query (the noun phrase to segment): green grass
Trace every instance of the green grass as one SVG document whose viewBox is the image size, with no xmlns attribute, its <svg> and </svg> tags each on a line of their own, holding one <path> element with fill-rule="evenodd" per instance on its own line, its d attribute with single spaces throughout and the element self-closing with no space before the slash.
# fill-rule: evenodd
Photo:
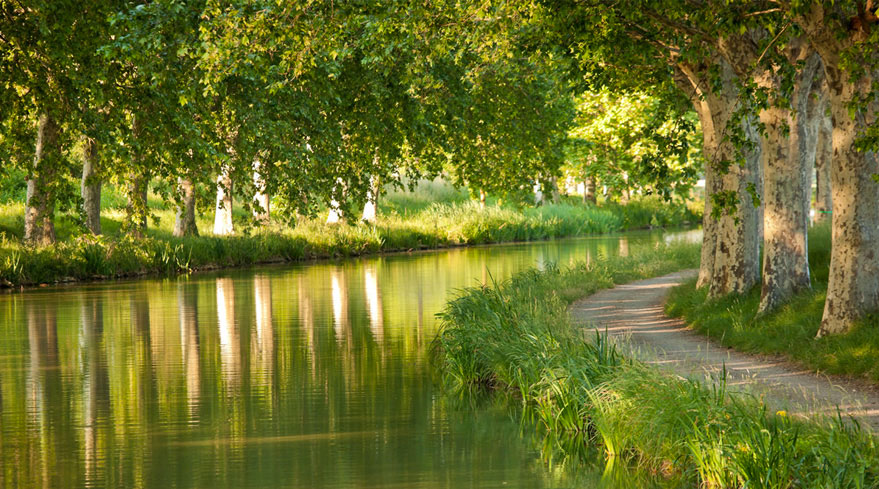
<svg viewBox="0 0 879 489">
<path fill-rule="evenodd" d="M 667 314 L 682 318 L 696 330 L 740 351 L 780 355 L 814 371 L 863 378 L 875 382 L 879 380 L 879 316 L 866 317 L 851 333 L 815 339 L 823 313 L 828 277 L 830 253 L 830 230 L 827 224 L 812 229 L 809 239 L 810 261 L 813 289 L 794 297 L 792 301 L 773 313 L 757 318 L 756 314 L 760 300 L 759 286 L 745 295 L 708 300 L 706 289 L 695 289 L 695 282 L 691 281 L 673 290 L 666 306 Z"/>
<path fill-rule="evenodd" d="M 437 363 L 447 386 L 457 395 L 488 392 L 500 395 L 521 406 L 523 426 L 533 428 L 545 455 L 558 463 L 603 455 L 610 468 L 634 468 L 639 473 L 690 487 L 807 488 L 842 488 L 877 487 L 879 458 L 874 438 L 855 423 L 837 418 L 793 419 L 784 412 L 772 412 L 754 397 L 728 392 L 723 378 L 710 388 L 623 357 L 601 333 L 588 338 L 571 326 L 566 307 L 571 301 L 605 287 L 696 265 L 699 250 L 690 244 L 635 250 L 628 258 L 609 258 L 568 268 L 527 271 L 502 284 L 466 290 L 448 304 L 442 315 L 443 329 L 436 341 Z"/>
<path fill-rule="evenodd" d="M 58 242 L 55 246 L 38 249 L 24 246 L 21 241 L 23 229 L 23 205 L 19 203 L 0 204 L 0 284 L 9 286 L 156 274 L 168 274 L 262 263 L 351 256 L 375 253 L 518 241 L 529 241 L 612 232 L 655 225 L 678 225 L 690 215 L 683 204 L 669 204 L 649 197 L 631 204 L 632 208 L 616 206 L 591 206 L 569 203 L 532 208 L 492 205 L 483 208 L 468 199 L 465 192 L 437 179 L 432 182 L 421 182 L 414 191 L 392 191 L 381 202 L 379 219 L 373 226 L 360 223 L 324 225 L 325 214 L 301 221 L 292 229 L 276 223 L 258 230 L 250 226 L 240 210 L 234 217 L 241 234 L 230 237 L 210 236 L 213 213 L 209 210 L 200 214 L 197 220 L 202 237 L 173 238 L 174 211 L 164 205 L 158 197 L 150 196 L 151 216 L 146 238 L 136 240 L 121 234 L 125 199 L 110 187 L 102 195 L 102 237 L 84 235 L 73 214 L 59 212 L 55 221 Z"/>
</svg>

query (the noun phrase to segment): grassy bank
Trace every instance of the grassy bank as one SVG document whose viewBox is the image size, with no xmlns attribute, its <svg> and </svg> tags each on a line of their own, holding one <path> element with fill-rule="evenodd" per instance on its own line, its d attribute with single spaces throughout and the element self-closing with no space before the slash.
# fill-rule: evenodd
<svg viewBox="0 0 879 489">
<path fill-rule="evenodd" d="M 771 412 L 752 397 L 727 392 L 723 381 L 710 390 L 697 382 L 683 380 L 621 356 L 600 334 L 588 341 L 570 325 L 566 307 L 573 300 L 613 284 L 658 275 L 696 264 L 698 250 L 692 246 L 673 246 L 635 252 L 628 258 L 613 258 L 563 269 L 525 272 L 498 286 L 470 289 L 449 304 L 443 314 L 444 328 L 437 341 L 438 361 L 447 384 L 458 392 L 489 391 L 505 395 L 522 405 L 524 422 L 537 428 L 547 454 L 579 458 L 584 453 L 599 451 L 610 461 L 686 485 L 708 487 L 787 488 L 800 487 L 876 487 L 879 456 L 873 437 L 850 423 L 834 419 L 794 420 L 782 412 Z"/>
<path fill-rule="evenodd" d="M 239 236 L 178 238 L 172 236 L 174 213 L 155 198 L 151 200 L 152 217 L 146 238 L 134 239 L 120 233 L 125 200 L 109 191 L 102 197 L 105 210 L 102 215 L 103 236 L 97 237 L 82 234 L 73 215 L 59 215 L 57 221 L 58 245 L 38 249 L 22 246 L 23 208 L 22 204 L 0 204 L 0 284 L 8 286 L 155 274 L 167 274 L 261 263 L 362 255 L 375 253 L 518 241 L 527 241 L 605 233 L 654 226 L 677 226 L 686 221 L 693 222 L 699 218 L 682 204 L 669 204 L 653 198 L 644 198 L 628 205 L 587 206 L 570 201 L 534 208 L 490 205 L 483 208 L 467 199 L 466 194 L 447 185 L 431 183 L 413 192 L 393 192 L 382 201 L 379 220 L 374 225 L 358 224 L 324 225 L 325 216 L 302 220 L 293 228 L 275 225 L 261 229 L 238 227 L 244 230 Z M 198 220 L 199 229 L 204 233 L 211 228 L 212 213 L 206 211 Z M 235 218 L 242 224 L 246 217 L 238 214 Z"/>
<path fill-rule="evenodd" d="M 879 327 L 879 317 L 873 316 L 866 318 L 851 333 L 815 339 L 823 313 L 828 277 L 831 238 L 829 226 L 824 225 L 811 229 L 809 239 L 809 255 L 813 289 L 797 296 L 788 304 L 773 313 L 757 318 L 756 314 L 760 300 L 760 291 L 758 286 L 746 295 L 707 300 L 707 290 L 695 288 L 695 282 L 691 281 L 673 290 L 666 306 L 667 314 L 682 318 L 696 330 L 740 351 L 781 355 L 794 362 L 815 371 L 864 378 L 875 382 L 879 381 Z"/>
</svg>

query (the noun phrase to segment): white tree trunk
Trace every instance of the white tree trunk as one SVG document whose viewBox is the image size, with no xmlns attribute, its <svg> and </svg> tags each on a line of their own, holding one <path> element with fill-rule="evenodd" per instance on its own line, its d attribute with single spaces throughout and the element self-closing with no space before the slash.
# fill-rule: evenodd
<svg viewBox="0 0 879 489">
<path fill-rule="evenodd" d="M 83 199 L 83 209 L 85 216 L 85 226 L 93 235 L 100 235 L 102 231 L 100 218 L 101 214 L 101 197 L 102 183 L 99 175 L 98 148 L 97 142 L 90 138 L 83 138 L 83 169 L 81 183 L 81 195 Z"/>
<path fill-rule="evenodd" d="M 342 222 L 345 218 L 340 202 L 333 197 L 330 202 L 328 216 L 326 223 L 329 224 L 337 224 Z M 341 178 L 337 180 L 337 186 L 334 190 L 334 194 L 344 186 L 344 183 Z"/>
<path fill-rule="evenodd" d="M 380 182 L 378 176 L 372 176 L 370 179 L 370 187 L 367 193 L 367 199 L 365 203 L 361 220 L 365 222 L 374 223 L 377 218 L 377 201 L 380 188 Z"/>
<path fill-rule="evenodd" d="M 220 236 L 230 235 L 234 232 L 232 216 L 233 201 L 232 197 L 233 185 L 231 175 L 231 169 L 225 165 L 217 179 L 217 191 L 213 234 Z"/>
<path fill-rule="evenodd" d="M 535 205 L 540 205 L 544 204 L 544 198 L 543 194 L 539 180 L 535 180 L 535 182 L 533 186 L 534 198 Z"/>
<path fill-rule="evenodd" d="M 28 176 L 26 198 L 24 239 L 28 244 L 42 246 L 52 244 L 56 242 L 54 224 L 55 194 L 57 168 L 61 158 L 60 137 L 61 129 L 52 117 L 42 114 L 39 119 L 35 154 L 33 167 Z"/>
<path fill-rule="evenodd" d="M 259 160 L 255 160 L 253 164 L 253 181 L 256 191 L 254 196 L 253 215 L 256 221 L 262 224 L 266 224 L 270 219 L 270 197 L 266 192 L 266 182 L 261 173 L 261 164 Z"/>
<path fill-rule="evenodd" d="M 727 65 L 723 71 L 728 81 L 720 92 L 709 91 L 708 74 L 708 67 L 696 68 L 682 63 L 678 68 L 675 79 L 678 86 L 689 96 L 700 119 L 703 136 L 703 152 L 706 158 L 705 173 L 705 204 L 703 218 L 703 238 L 697 287 L 712 287 L 716 279 L 715 270 L 720 239 L 720 220 L 713 215 L 714 206 L 713 199 L 723 188 L 723 175 L 718 174 L 726 161 L 732 161 L 734 157 L 734 150 L 729 142 L 724 136 L 736 102 L 735 92 L 731 88 L 731 73 Z"/>
</svg>

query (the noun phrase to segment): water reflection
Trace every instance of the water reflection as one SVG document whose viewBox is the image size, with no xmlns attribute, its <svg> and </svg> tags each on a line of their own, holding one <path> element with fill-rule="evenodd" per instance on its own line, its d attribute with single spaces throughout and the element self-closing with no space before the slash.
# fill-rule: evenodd
<svg viewBox="0 0 879 489">
<path fill-rule="evenodd" d="M 528 440 L 522 441 L 516 424 L 504 409 L 488 406 L 476 411 L 452 406 L 430 381 L 429 348 L 438 326 L 434 317 L 455 289 L 504 279 L 525 267 L 592 259 L 598 255 L 634 252 L 640 243 L 661 241 L 664 236 L 643 234 L 624 237 L 452 250 L 442 252 L 196 276 L 37 291 L 0 297 L 0 487 L 460 487 L 566 487 L 570 480 L 544 469 Z"/>
<path fill-rule="evenodd" d="M 383 341 L 384 333 L 384 317 L 382 301 L 378 281 L 376 264 L 372 263 L 364 266 L 364 281 L 365 295 L 369 319 L 370 329 L 376 341 L 380 343 Z"/>
<path fill-rule="evenodd" d="M 259 384 L 266 385 L 272 385 L 268 381 L 272 378 L 274 362 L 274 327 L 272 317 L 272 290 L 271 281 L 266 275 L 260 274 L 254 277 L 253 282 L 255 315 L 255 327 L 252 331 L 251 340 L 251 378 L 256 378 L 260 380 Z M 265 390 L 264 397 L 271 398 L 272 390 Z"/>
<path fill-rule="evenodd" d="M 200 394 L 201 390 L 200 384 L 201 380 L 200 371 L 200 343 L 198 325 L 198 283 L 189 284 L 182 281 L 176 285 L 177 293 L 177 307 L 179 315 L 180 343 L 180 352 L 183 358 L 182 363 L 185 374 L 186 410 L 186 421 L 191 422 L 197 419 Z"/>
<path fill-rule="evenodd" d="M 216 304 L 217 322 L 219 334 L 220 360 L 224 383 L 227 390 L 227 395 L 234 396 L 238 394 L 241 369 L 240 364 L 241 352 L 239 331 L 235 315 L 235 294 L 234 281 L 230 278 L 217 278 L 215 282 L 216 292 Z"/>
</svg>

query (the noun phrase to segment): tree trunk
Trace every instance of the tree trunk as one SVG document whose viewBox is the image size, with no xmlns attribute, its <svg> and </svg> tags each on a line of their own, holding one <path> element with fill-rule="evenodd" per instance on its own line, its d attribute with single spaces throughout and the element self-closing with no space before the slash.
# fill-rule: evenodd
<svg viewBox="0 0 879 489">
<path fill-rule="evenodd" d="M 367 200 L 365 204 L 361 220 L 365 222 L 374 223 L 377 217 L 377 200 L 380 189 L 380 182 L 378 176 L 372 176 L 370 179 L 370 187 L 367 193 Z"/>
<path fill-rule="evenodd" d="M 770 312 L 786 302 L 795 294 L 811 287 L 807 243 L 811 189 L 810 174 L 815 157 L 818 110 L 818 102 L 811 96 L 813 83 L 820 83 L 820 59 L 816 54 L 806 57 L 804 66 L 797 75 L 793 89 L 792 109 L 773 107 L 761 111 L 760 119 L 765 128 L 763 140 L 763 166 L 765 182 L 764 199 L 764 253 L 761 298 L 758 315 Z M 791 59 L 792 64 L 799 60 Z"/>
<path fill-rule="evenodd" d="M 98 159 L 99 155 L 97 142 L 88 137 L 84 138 L 83 157 L 83 168 L 81 184 L 81 195 L 83 199 L 83 208 L 85 219 L 85 226 L 93 235 L 98 235 L 102 234 L 100 217 L 101 215 L 101 195 L 102 185 Z"/>
<path fill-rule="evenodd" d="M 552 177 L 550 181 L 551 183 L 551 198 L 553 204 L 558 204 L 561 202 L 559 189 L 557 179 L 556 177 Z"/>
<path fill-rule="evenodd" d="M 831 90 L 831 109 L 834 121 L 833 138 L 833 148 L 834 160 L 831 168 L 832 206 L 832 244 L 829 280 L 824 314 L 819 335 L 846 331 L 865 314 L 879 309 L 879 219 L 879 186 L 872 176 L 879 173 L 879 161 L 875 152 L 861 152 L 855 148 L 855 139 L 871 124 L 875 124 L 875 117 L 868 118 L 865 113 L 857 113 L 853 119 L 849 114 L 848 104 L 852 91 L 849 83 Z"/>
<path fill-rule="evenodd" d="M 872 176 L 879 173 L 879 155 L 871 151 L 859 151 L 856 142 L 867 129 L 876 124 L 879 111 L 874 97 L 866 107 L 861 101 L 872 89 L 878 77 L 868 69 L 855 78 L 840 66 L 842 55 L 864 39 L 865 31 L 852 26 L 849 22 L 825 11 L 823 3 L 814 1 L 809 8 L 796 16 L 797 21 L 823 59 L 833 126 L 833 158 L 831 168 L 832 210 L 832 244 L 829 280 L 823 317 L 818 336 L 849 331 L 858 319 L 879 308 L 879 190 L 879 184 Z M 850 106 L 853 101 L 861 102 L 853 111 Z"/>
<path fill-rule="evenodd" d="M 44 114 L 39 119 L 35 154 L 33 167 L 28 175 L 25 214 L 25 228 L 24 239 L 28 244 L 40 246 L 54 244 L 56 240 L 54 226 L 55 193 L 57 184 L 56 177 L 61 158 L 60 138 L 61 128 L 51 116 Z"/>
<path fill-rule="evenodd" d="M 195 236 L 199 235 L 196 221 L 195 196 L 193 185 L 190 179 L 180 177 L 178 180 L 178 190 L 181 201 L 177 208 L 173 233 L 174 237 Z"/>
<path fill-rule="evenodd" d="M 703 151 L 706 160 L 705 171 L 705 203 L 703 218 L 703 236 L 697 287 L 711 287 L 714 278 L 715 264 L 719 238 L 719 221 L 713 214 L 713 198 L 721 188 L 721 175 L 718 174 L 725 161 L 732 156 L 733 151 L 729 143 L 723 136 L 731 114 L 734 98 L 732 94 L 715 93 L 708 89 L 712 86 L 708 83 L 708 66 L 696 67 L 683 63 L 676 66 L 675 81 L 679 88 L 688 95 L 699 117 L 703 135 Z"/>
<path fill-rule="evenodd" d="M 261 164 L 259 160 L 255 160 L 253 166 L 253 180 L 256 191 L 254 197 L 253 215 L 256 221 L 261 224 L 267 224 L 270 219 L 270 197 L 266 192 L 266 183 L 265 179 L 261 173 Z"/>
<path fill-rule="evenodd" d="M 832 121 L 830 117 L 824 114 L 822 109 L 820 123 L 817 140 L 817 146 L 815 163 L 816 187 L 815 222 L 825 221 L 831 217 L 832 203 L 832 194 L 830 181 L 830 177 L 832 165 L 833 145 L 832 137 L 833 127 Z"/>
<path fill-rule="evenodd" d="M 831 166 L 832 212 L 832 242 L 830 272 L 825 308 L 819 335 L 848 331 L 853 323 L 869 312 L 879 309 L 879 219 L 879 186 L 872 176 L 879 173 L 879 160 L 876 153 L 857 151 L 855 141 L 870 125 L 876 123 L 876 110 L 859 111 L 851 118 L 848 106 L 855 92 L 855 84 L 843 78 L 833 80 L 830 90 L 830 103 L 833 120 L 833 162 Z"/>
<path fill-rule="evenodd" d="M 760 279 L 759 260 L 761 225 L 758 210 L 750 193 L 752 189 L 759 195 L 762 188 L 760 165 L 761 152 L 758 143 L 753 148 L 745 151 L 743 164 L 732 164 L 726 173 L 719 178 L 720 191 L 727 195 L 734 195 L 736 199 L 736 209 L 723 208 L 718 224 L 717 239 L 713 274 L 709 290 L 709 296 L 716 297 L 732 293 L 743 294 L 756 284 Z M 742 121 L 743 129 L 748 139 L 755 141 L 758 137 L 752 121 Z M 734 155 L 730 154 L 730 158 L 724 161 L 735 161 Z"/>
<path fill-rule="evenodd" d="M 148 212 L 147 203 L 148 183 L 149 179 L 147 175 L 131 173 L 126 188 L 128 202 L 126 206 L 126 214 L 124 219 L 123 228 L 126 233 L 139 237 L 143 237 L 147 226 L 147 218 Z"/>
<path fill-rule="evenodd" d="M 486 207 L 486 203 L 487 195 L 485 191 L 486 190 L 480 189 L 479 192 L 479 200 L 480 208 L 484 208 Z"/>
<path fill-rule="evenodd" d="M 710 285 L 714 269 L 714 258 L 717 245 L 718 233 L 717 219 L 712 215 L 713 209 L 712 197 L 718 190 L 718 179 L 714 163 L 707 157 L 704 171 L 705 189 L 703 215 L 703 235 L 700 259 L 700 265 L 696 287 L 701 288 Z M 703 129 L 703 147 L 706 155 L 713 154 L 717 151 L 714 135 Z M 706 127 L 703 122 L 702 128 Z"/>
<path fill-rule="evenodd" d="M 539 180 L 535 180 L 533 187 L 534 197 L 534 201 L 535 205 L 539 206 L 544 204 L 544 197 Z"/>
<path fill-rule="evenodd" d="M 217 179 L 217 189 L 214 226 L 213 234 L 219 236 L 231 235 L 234 231 L 233 226 L 232 214 L 233 202 L 232 197 L 233 185 L 231 175 L 231 170 L 228 165 L 224 165 Z"/>
<path fill-rule="evenodd" d="M 146 230 L 148 210 L 147 201 L 147 195 L 149 180 L 148 168 L 144 167 L 141 155 L 141 151 L 137 146 L 140 142 L 142 129 L 141 118 L 134 115 L 132 125 L 132 132 L 135 145 L 133 149 L 132 162 L 133 168 L 129 175 L 126 191 L 128 200 L 126 208 L 126 213 L 123 223 L 123 230 L 127 233 L 137 237 L 143 237 Z"/>
<path fill-rule="evenodd" d="M 587 176 L 584 180 L 584 188 L 583 199 L 584 203 L 589 203 L 593 204 L 593 205 L 597 203 L 596 189 L 595 180 Z"/>
<path fill-rule="evenodd" d="M 762 180 L 759 166 L 760 150 L 747 150 L 742 163 L 727 135 L 738 100 L 736 77 L 730 65 L 722 59 L 715 59 L 720 69 L 721 83 L 718 90 L 711 90 L 711 66 L 705 65 L 697 67 L 686 63 L 676 65 L 675 82 L 690 98 L 699 116 L 703 132 L 704 155 L 707 161 L 705 173 L 706 189 L 703 223 L 703 242 L 699 276 L 697 286 L 709 286 L 709 296 L 714 297 L 731 293 L 745 293 L 759 280 L 759 242 L 760 230 L 759 213 L 750 195 L 750 191 L 761 192 Z M 752 122 L 746 120 L 741 128 L 749 139 L 757 140 Z M 715 210 L 715 197 L 726 199 L 723 209 Z"/>
<path fill-rule="evenodd" d="M 345 220 L 344 212 L 339 201 L 333 196 L 330 201 L 329 208 L 328 217 L 326 221 L 327 224 L 338 224 Z M 337 186 L 333 189 L 333 194 L 342 189 L 344 195 L 344 188 L 343 190 L 344 182 L 340 177 L 337 181 Z"/>
</svg>

